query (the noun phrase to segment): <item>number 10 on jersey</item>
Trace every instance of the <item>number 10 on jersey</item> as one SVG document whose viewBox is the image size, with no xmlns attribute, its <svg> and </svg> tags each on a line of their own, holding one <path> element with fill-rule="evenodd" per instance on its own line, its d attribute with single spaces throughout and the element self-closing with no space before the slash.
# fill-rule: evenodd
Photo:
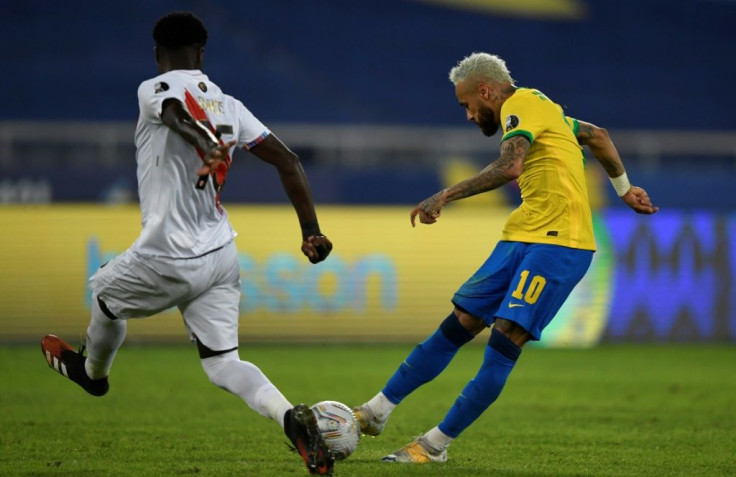
<svg viewBox="0 0 736 477">
<path fill-rule="evenodd" d="M 520 278 L 519 283 L 515 290 L 512 293 L 512 297 L 521 300 L 523 300 L 529 304 L 535 304 L 546 284 L 546 279 L 539 275 L 533 276 L 527 287 L 527 283 L 529 276 L 529 270 L 523 270 L 520 274 Z"/>
</svg>

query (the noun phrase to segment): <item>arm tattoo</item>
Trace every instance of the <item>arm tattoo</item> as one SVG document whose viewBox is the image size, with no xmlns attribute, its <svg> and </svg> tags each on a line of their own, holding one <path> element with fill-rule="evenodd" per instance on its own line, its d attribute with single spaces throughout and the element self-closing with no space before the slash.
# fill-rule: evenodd
<svg viewBox="0 0 736 477">
<path fill-rule="evenodd" d="M 606 171 L 607 175 L 610 177 L 617 177 L 623 174 L 625 170 L 621 161 L 620 158 L 617 159 L 613 157 L 606 156 L 602 156 L 597 158 L 600 163 Z"/>
<path fill-rule="evenodd" d="M 576 137 L 580 144 L 586 144 L 589 140 L 593 138 L 594 132 L 592 125 L 585 123 L 579 122 L 579 126 L 578 131 Z"/>
<path fill-rule="evenodd" d="M 580 145 L 587 145 L 593 154 L 606 171 L 609 177 L 617 177 L 624 173 L 624 168 L 620 158 L 613 144 L 608 137 L 606 132 L 601 130 L 593 125 L 582 121 L 578 121 L 578 130 L 576 137 Z"/>
<path fill-rule="evenodd" d="M 502 143 L 500 157 L 484 168 L 480 173 L 473 177 L 463 181 L 448 189 L 447 198 L 451 200 L 460 199 L 495 189 L 513 180 L 516 176 L 513 170 L 520 169 L 528 150 L 531 146 L 530 142 L 523 136 L 515 136 Z"/>
</svg>

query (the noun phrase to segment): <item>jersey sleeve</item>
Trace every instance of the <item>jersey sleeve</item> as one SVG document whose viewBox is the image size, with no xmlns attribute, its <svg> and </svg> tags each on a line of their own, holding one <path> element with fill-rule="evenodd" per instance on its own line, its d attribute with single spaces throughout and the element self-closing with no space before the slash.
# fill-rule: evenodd
<svg viewBox="0 0 736 477">
<path fill-rule="evenodd" d="M 579 124 L 578 120 L 572 117 L 568 116 L 564 116 L 565 121 L 572 130 L 573 131 L 573 135 L 577 136 L 579 129 Z"/>
<path fill-rule="evenodd" d="M 185 86 L 174 78 L 170 77 L 159 77 L 143 82 L 139 87 L 138 94 L 140 117 L 151 123 L 161 123 L 161 116 L 163 103 L 166 99 L 173 98 L 185 103 Z"/>
<path fill-rule="evenodd" d="M 546 116 L 543 110 L 538 103 L 545 100 L 533 95 L 513 95 L 503 105 L 501 111 L 501 120 L 504 130 L 503 141 L 518 135 L 523 135 L 533 144 L 536 137 L 546 130 L 548 126 Z"/>
<path fill-rule="evenodd" d="M 249 150 L 257 145 L 271 134 L 271 131 L 246 108 L 242 103 L 238 101 L 237 106 L 238 121 L 240 126 L 238 134 L 238 145 Z"/>
</svg>

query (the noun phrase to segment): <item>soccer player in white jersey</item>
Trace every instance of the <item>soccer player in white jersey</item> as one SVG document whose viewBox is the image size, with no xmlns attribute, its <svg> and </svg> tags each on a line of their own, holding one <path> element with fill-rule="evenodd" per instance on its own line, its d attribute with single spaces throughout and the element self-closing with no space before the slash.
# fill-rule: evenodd
<svg viewBox="0 0 736 477">
<path fill-rule="evenodd" d="M 52 334 L 42 339 L 42 351 L 50 366 L 96 397 L 108 393 L 108 376 L 114 358 L 126 335 L 126 319 L 148 317 L 174 306 L 178 307 L 193 341 L 197 345 L 203 368 L 212 383 L 242 398 L 252 409 L 280 424 L 312 474 L 332 474 L 334 460 L 319 432 L 313 412 L 304 404 L 293 406 L 254 364 L 240 360 L 238 353 L 238 325 L 240 293 L 240 275 L 233 230 L 218 197 L 230 165 L 230 153 L 239 145 L 275 167 L 301 225 L 302 239 L 301 251 L 314 264 L 326 259 L 333 246 L 320 231 L 309 184 L 297 156 L 273 135 L 240 101 L 223 93 L 200 69 L 208 33 L 200 20 L 190 12 L 172 12 L 159 19 L 153 31 L 159 76 L 141 83 L 138 92 L 140 114 L 135 136 L 142 228 L 140 236 L 130 248 L 101 268 L 89 279 L 93 295 L 91 319 L 87 331 L 86 350 L 74 351 L 70 345 Z"/>
</svg>

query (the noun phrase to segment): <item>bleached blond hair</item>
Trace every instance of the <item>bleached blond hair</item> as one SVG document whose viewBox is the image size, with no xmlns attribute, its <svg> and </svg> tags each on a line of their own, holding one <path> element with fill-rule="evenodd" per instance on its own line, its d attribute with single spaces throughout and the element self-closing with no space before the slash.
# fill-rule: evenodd
<svg viewBox="0 0 736 477">
<path fill-rule="evenodd" d="M 514 83 L 509 71 L 504 60 L 497 56 L 482 52 L 475 52 L 460 61 L 449 71 L 449 79 L 455 85 L 469 78 L 475 78 L 479 81 L 505 82 Z"/>
</svg>

